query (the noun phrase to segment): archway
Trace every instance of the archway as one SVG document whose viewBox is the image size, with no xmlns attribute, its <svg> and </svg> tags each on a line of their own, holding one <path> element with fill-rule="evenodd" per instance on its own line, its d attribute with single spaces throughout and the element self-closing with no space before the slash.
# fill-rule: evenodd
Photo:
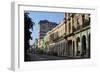
<svg viewBox="0 0 100 73">
<path fill-rule="evenodd" d="M 81 56 L 83 56 L 83 58 L 86 54 L 86 36 L 84 34 L 82 37 L 82 52 Z"/>
<path fill-rule="evenodd" d="M 68 56 L 72 56 L 73 51 L 72 50 L 72 40 L 69 40 L 68 43 Z"/>
<path fill-rule="evenodd" d="M 79 56 L 80 54 L 80 39 L 81 38 L 77 37 L 76 45 L 77 47 L 77 51 L 76 55 Z"/>
</svg>

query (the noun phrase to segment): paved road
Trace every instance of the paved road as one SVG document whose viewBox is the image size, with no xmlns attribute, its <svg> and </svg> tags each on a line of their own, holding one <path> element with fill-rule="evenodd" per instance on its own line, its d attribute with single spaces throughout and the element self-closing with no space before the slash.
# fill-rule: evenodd
<svg viewBox="0 0 100 73">
<path fill-rule="evenodd" d="M 54 56 L 46 55 L 34 54 L 30 54 L 30 61 L 38 61 L 51 60 L 62 60 L 67 59 L 71 59 L 71 58 L 60 56 Z"/>
</svg>

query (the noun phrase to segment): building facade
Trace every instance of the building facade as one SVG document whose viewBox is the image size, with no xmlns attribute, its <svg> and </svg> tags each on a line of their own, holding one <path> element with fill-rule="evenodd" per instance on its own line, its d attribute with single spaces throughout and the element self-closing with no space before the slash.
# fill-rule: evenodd
<svg viewBox="0 0 100 73">
<path fill-rule="evenodd" d="M 39 39 L 41 39 L 45 36 L 47 32 L 51 30 L 58 25 L 57 23 L 48 21 L 49 20 L 40 20 L 39 25 Z"/>
<path fill-rule="evenodd" d="M 80 13 L 65 13 L 65 16 L 63 21 L 58 25 L 50 31 L 46 33 L 47 34 L 43 37 L 46 39 L 45 44 L 46 44 L 45 49 L 48 52 L 52 52 L 57 53 L 58 56 L 65 56 L 79 58 L 84 58 L 82 57 L 89 58 L 90 56 L 90 14 Z"/>
<path fill-rule="evenodd" d="M 58 25 L 57 23 L 48 21 L 49 20 L 40 20 L 39 25 L 39 35 L 38 44 L 38 48 L 43 48 L 43 45 L 42 45 L 44 42 L 43 43 L 44 39 L 43 39 L 47 32 L 51 30 Z"/>
</svg>

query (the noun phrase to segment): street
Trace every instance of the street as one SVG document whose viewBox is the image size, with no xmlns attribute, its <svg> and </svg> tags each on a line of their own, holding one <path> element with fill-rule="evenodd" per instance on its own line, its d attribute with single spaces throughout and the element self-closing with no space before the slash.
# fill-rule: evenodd
<svg viewBox="0 0 100 73">
<path fill-rule="evenodd" d="M 78 58 L 74 58 L 65 56 L 54 56 L 41 54 L 34 54 L 30 53 L 29 57 L 30 57 L 29 61 L 41 61 L 54 60 L 63 60 L 68 59 L 66 60 L 71 59 L 76 59 Z"/>
</svg>

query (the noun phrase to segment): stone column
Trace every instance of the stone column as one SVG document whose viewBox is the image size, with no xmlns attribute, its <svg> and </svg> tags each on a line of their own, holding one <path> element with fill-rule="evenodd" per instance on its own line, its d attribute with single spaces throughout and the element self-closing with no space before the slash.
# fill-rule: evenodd
<svg viewBox="0 0 100 73">
<path fill-rule="evenodd" d="M 82 43 L 83 45 L 82 40 L 82 33 L 80 33 L 80 51 L 81 49 L 80 54 L 82 54 L 82 48 L 83 50 Z"/>
<path fill-rule="evenodd" d="M 74 50 L 75 48 L 74 52 L 74 56 L 77 56 L 77 42 L 75 37 L 75 43 L 74 41 L 75 45 L 75 47 Z"/>
<path fill-rule="evenodd" d="M 66 41 L 64 41 L 64 47 L 65 45 L 64 52 L 64 56 L 66 56 Z"/>
<path fill-rule="evenodd" d="M 74 43 L 74 39 L 72 42 L 72 52 L 73 52 L 72 56 L 74 56 L 74 45 L 75 47 Z"/>
<path fill-rule="evenodd" d="M 69 27 L 69 20 L 67 18 L 67 33 L 68 35 L 70 30 Z"/>
<path fill-rule="evenodd" d="M 71 27 L 70 31 L 72 34 L 73 28 L 72 30 L 73 25 L 72 20 L 73 20 L 71 16 L 70 25 L 71 23 L 70 27 Z"/>
<path fill-rule="evenodd" d="M 66 56 L 68 55 L 67 48 L 68 50 L 67 44 L 67 40 L 66 43 Z"/>
<path fill-rule="evenodd" d="M 61 55 L 61 41 L 60 43 L 60 57 Z"/>
<path fill-rule="evenodd" d="M 87 30 L 86 39 L 86 56 L 88 56 L 88 51 L 89 47 L 88 38 L 89 40 L 88 36 L 88 32 Z"/>
</svg>

